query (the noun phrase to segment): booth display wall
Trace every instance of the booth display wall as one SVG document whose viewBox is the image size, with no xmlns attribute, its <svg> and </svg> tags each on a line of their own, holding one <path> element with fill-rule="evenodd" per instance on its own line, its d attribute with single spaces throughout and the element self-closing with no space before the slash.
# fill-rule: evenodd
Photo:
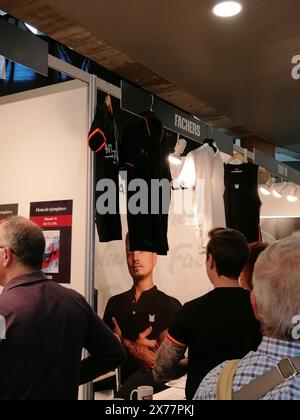
<svg viewBox="0 0 300 420">
<path fill-rule="evenodd" d="M 0 204 L 19 203 L 19 215 L 29 217 L 29 210 L 30 202 L 73 199 L 72 255 L 71 260 L 71 287 L 81 293 L 85 295 L 86 269 L 87 202 L 88 190 L 87 180 L 88 166 L 88 149 L 85 142 L 88 130 L 88 88 L 84 83 L 77 81 L 71 81 L 65 83 L 5 97 L 0 98 L 1 143 L 0 170 L 1 185 L 0 190 Z"/>
<path fill-rule="evenodd" d="M 208 292 L 212 287 L 207 277 L 205 263 L 205 255 L 198 255 L 195 227 L 187 225 L 184 216 L 171 214 L 169 218 L 169 241 L 170 251 L 167 257 L 159 257 L 154 277 L 155 283 L 159 289 L 168 294 L 175 297 L 184 303 Z M 95 277 L 96 287 L 99 291 L 98 300 L 99 313 L 102 317 L 108 299 L 112 296 L 125 291 L 132 287 L 132 280 L 129 275 L 126 263 L 125 246 L 124 241 L 119 241 L 106 244 L 100 244 L 96 236 L 95 271 Z M 300 218 L 300 207 L 298 203 L 293 204 L 288 202 L 285 198 L 281 199 L 260 194 L 262 203 L 261 216 L 271 218 L 279 217 L 284 218 Z M 126 223 L 126 217 L 123 216 L 122 224 L 123 228 L 123 239 L 127 233 Z"/>
</svg>

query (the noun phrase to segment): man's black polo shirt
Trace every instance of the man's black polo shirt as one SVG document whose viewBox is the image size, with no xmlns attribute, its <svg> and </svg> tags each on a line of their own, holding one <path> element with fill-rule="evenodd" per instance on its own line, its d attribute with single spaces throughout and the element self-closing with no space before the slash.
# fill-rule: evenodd
<svg viewBox="0 0 300 420">
<path fill-rule="evenodd" d="M 162 332 L 170 326 L 177 312 L 181 306 L 180 302 L 176 299 L 158 290 L 156 286 L 142 294 L 140 298 L 136 303 L 135 296 L 135 287 L 126 292 L 112 297 L 108 302 L 103 319 L 106 324 L 112 329 L 114 328 L 111 317 L 115 317 L 121 329 L 123 337 L 135 342 L 140 333 L 150 326 L 152 326 L 152 333 L 146 338 L 151 339 L 157 339 Z M 140 366 L 135 363 L 131 360 L 128 360 L 127 368 L 123 374 L 123 379 L 138 369 Z"/>
</svg>

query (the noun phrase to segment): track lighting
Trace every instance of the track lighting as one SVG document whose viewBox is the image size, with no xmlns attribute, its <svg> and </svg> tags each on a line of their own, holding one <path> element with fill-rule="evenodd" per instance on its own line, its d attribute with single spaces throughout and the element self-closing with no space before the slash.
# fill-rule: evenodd
<svg viewBox="0 0 300 420">
<path fill-rule="evenodd" d="M 260 189 L 261 193 L 267 196 L 271 195 L 271 191 L 273 186 L 275 183 L 275 178 L 270 178 L 265 185 L 261 186 Z"/>
<path fill-rule="evenodd" d="M 298 187 L 297 185 L 293 185 L 293 187 L 290 194 L 287 196 L 287 200 L 292 203 L 294 203 L 298 201 L 298 197 L 297 195 L 298 191 Z"/>
<path fill-rule="evenodd" d="M 272 189 L 272 193 L 275 198 L 282 198 L 283 196 L 283 194 L 282 194 L 284 190 L 288 187 L 289 183 L 288 182 L 284 182 L 284 183 L 279 185 L 279 187 L 275 188 Z"/>
</svg>

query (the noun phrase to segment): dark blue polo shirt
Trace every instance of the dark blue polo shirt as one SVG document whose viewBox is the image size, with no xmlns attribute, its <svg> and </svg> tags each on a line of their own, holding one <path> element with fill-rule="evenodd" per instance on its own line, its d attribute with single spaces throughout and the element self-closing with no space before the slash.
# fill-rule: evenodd
<svg viewBox="0 0 300 420">
<path fill-rule="evenodd" d="M 0 315 L 6 319 L 6 339 L 0 342 L 0 400 L 60 400 L 77 399 L 79 383 L 83 383 L 117 367 L 125 361 L 125 352 L 119 341 L 105 324 L 99 318 L 81 295 L 47 279 L 45 275 L 39 272 L 17 277 L 11 281 L 0 296 Z M 81 362 L 82 348 L 89 350 L 91 357 Z"/>
</svg>

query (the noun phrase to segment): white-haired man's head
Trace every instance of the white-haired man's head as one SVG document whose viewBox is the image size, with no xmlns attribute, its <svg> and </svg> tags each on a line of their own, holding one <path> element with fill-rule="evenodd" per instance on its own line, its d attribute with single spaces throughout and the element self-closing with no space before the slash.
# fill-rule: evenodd
<svg viewBox="0 0 300 420">
<path fill-rule="evenodd" d="M 300 315 L 300 234 L 297 233 L 285 239 L 277 242 L 268 247 L 260 256 L 255 265 L 253 281 L 254 288 L 253 292 L 255 300 L 255 312 L 261 323 L 263 335 L 269 337 L 289 341 L 294 339 L 292 332 L 295 328 L 294 319 Z"/>
<path fill-rule="evenodd" d="M 26 271 L 33 271 L 42 269 L 42 264 L 45 246 L 45 240 L 41 228 L 31 221 L 19 216 L 14 216 L 4 221 L 0 226 L 0 284 L 4 285 L 11 274 L 20 274 Z"/>
</svg>

